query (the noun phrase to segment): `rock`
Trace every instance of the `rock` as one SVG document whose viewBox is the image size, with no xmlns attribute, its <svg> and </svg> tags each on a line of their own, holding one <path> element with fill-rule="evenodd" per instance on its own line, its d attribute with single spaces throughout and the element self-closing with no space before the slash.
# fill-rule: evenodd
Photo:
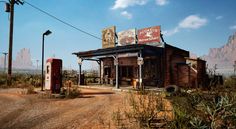
<svg viewBox="0 0 236 129">
<path fill-rule="evenodd" d="M 232 69 L 233 69 L 234 60 L 235 62 L 236 60 L 236 31 L 234 34 L 230 36 L 227 43 L 221 47 L 219 48 L 210 48 L 208 55 L 205 55 L 201 57 L 202 59 L 206 60 L 209 68 L 213 68 L 215 64 L 217 64 L 217 68 Z"/>
</svg>

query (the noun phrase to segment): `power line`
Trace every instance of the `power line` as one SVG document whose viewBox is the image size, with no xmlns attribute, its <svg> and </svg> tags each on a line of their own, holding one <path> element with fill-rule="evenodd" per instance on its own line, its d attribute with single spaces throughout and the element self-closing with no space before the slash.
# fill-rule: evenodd
<svg viewBox="0 0 236 129">
<path fill-rule="evenodd" d="M 37 10 L 47 15 L 60 22 L 64 24 L 77 30 L 83 33 L 88 35 L 97 39 L 102 40 L 102 39 L 90 33 L 78 28 L 78 27 L 75 26 L 69 23 L 64 21 L 49 13 L 39 8 L 34 5 L 33 5 L 28 2 L 24 0 L 23 0 L 24 2 L 25 3 Z"/>
</svg>

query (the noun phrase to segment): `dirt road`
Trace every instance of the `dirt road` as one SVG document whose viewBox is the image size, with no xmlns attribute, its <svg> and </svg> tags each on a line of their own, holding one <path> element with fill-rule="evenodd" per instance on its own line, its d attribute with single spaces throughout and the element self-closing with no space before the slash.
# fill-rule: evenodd
<svg viewBox="0 0 236 129">
<path fill-rule="evenodd" d="M 123 93 L 120 92 L 116 93 L 110 90 L 92 89 L 82 89 L 83 97 L 74 99 L 44 99 L 40 98 L 36 95 L 23 95 L 18 92 L 15 92 L 19 89 L 9 89 L 11 90 L 0 89 L 0 128 L 5 129 L 15 129 L 19 128 L 21 129 L 25 128 L 30 129 L 30 128 L 41 129 L 59 129 L 66 128 L 70 129 L 75 128 L 87 129 L 94 128 L 109 128 L 110 123 L 112 123 L 111 117 L 113 112 L 122 102 L 123 97 Z"/>
</svg>

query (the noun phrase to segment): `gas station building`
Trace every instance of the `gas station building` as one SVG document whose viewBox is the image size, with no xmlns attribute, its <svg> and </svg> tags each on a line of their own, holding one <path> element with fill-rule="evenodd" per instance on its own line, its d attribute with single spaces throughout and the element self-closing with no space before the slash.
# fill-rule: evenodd
<svg viewBox="0 0 236 129">
<path fill-rule="evenodd" d="M 72 53 L 77 56 L 80 69 L 79 75 L 81 75 L 81 67 L 83 60 L 88 60 L 97 61 L 99 65 L 100 80 L 100 84 L 110 84 L 115 85 L 116 88 L 119 88 L 123 86 L 129 86 L 133 85 L 137 88 L 154 87 L 164 87 L 170 85 L 176 85 L 182 87 L 197 87 L 205 85 L 204 77 L 206 76 L 206 62 L 198 58 L 196 59 L 191 59 L 189 56 L 189 51 L 184 50 L 165 43 L 160 32 L 160 26 L 146 28 L 139 30 L 136 36 L 136 30 L 131 30 L 120 32 L 117 37 L 115 31 L 115 27 L 107 28 L 102 31 L 103 48 L 101 49 L 77 52 Z M 116 37 L 118 38 L 118 44 L 116 44 Z"/>
</svg>

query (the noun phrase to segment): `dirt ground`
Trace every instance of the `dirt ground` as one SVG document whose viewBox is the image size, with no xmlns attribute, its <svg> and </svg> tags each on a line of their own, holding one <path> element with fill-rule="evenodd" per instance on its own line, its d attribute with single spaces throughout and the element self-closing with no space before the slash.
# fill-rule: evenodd
<svg viewBox="0 0 236 129">
<path fill-rule="evenodd" d="M 37 129 L 60 129 L 65 128 L 72 129 L 77 128 L 81 129 L 102 128 L 111 128 L 108 126 L 112 125 L 112 114 L 121 103 L 124 97 L 124 93 L 120 92 L 115 92 L 111 90 L 107 89 L 81 89 L 83 97 L 72 99 L 49 99 L 41 98 L 36 94 L 32 95 L 28 95 L 22 94 L 21 89 L 0 89 L 0 129 L 21 129 L 25 128 L 28 129 L 32 128 Z"/>
</svg>

